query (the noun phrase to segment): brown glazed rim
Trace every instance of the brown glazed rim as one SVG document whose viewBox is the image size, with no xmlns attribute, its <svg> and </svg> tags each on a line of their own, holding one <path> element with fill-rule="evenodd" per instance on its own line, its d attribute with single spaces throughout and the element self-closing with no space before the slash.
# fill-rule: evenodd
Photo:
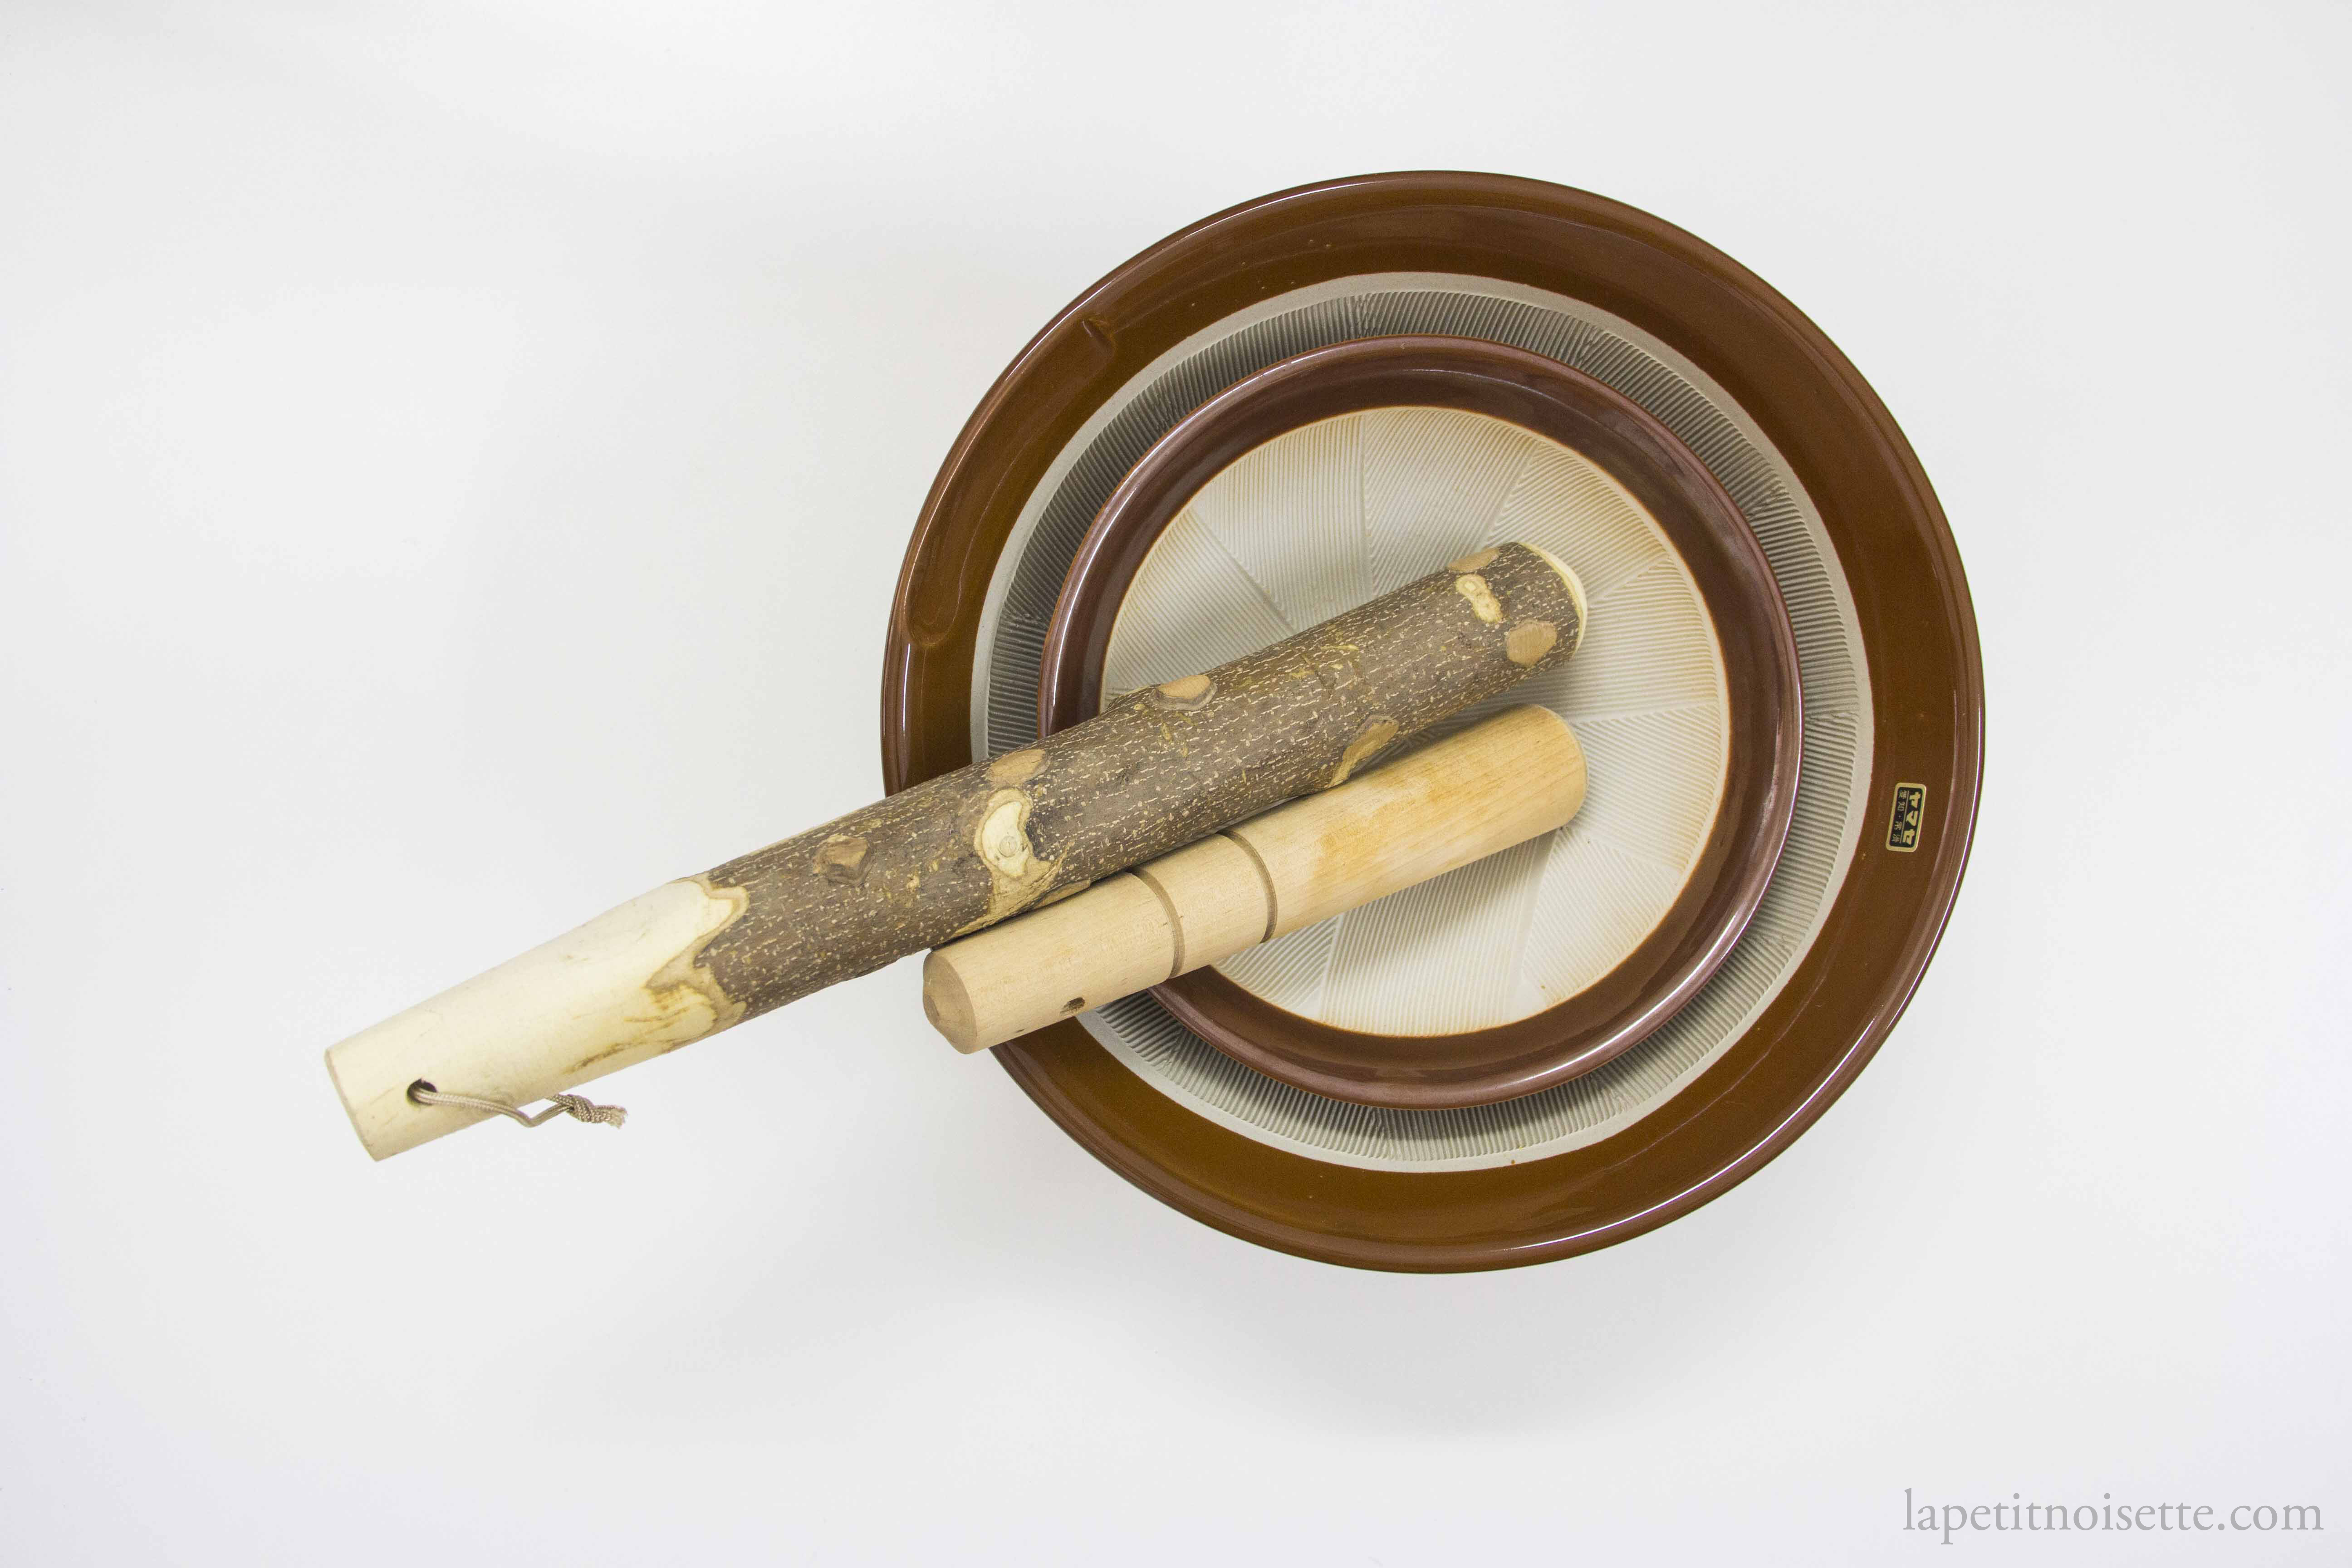
<svg viewBox="0 0 2352 1568">
<path fill-rule="evenodd" d="M 1259 1244 L 1332 1263 L 1415 1272 L 1493 1268 L 1554 1259 L 1622 1241 L 1688 1213 L 1757 1172 L 1819 1118 L 1874 1055 L 1911 997 L 1941 935 L 1967 862 L 1979 795 L 1984 701 L 1978 635 L 1961 563 L 1932 488 L 1894 420 L 1866 383 L 1819 329 L 1761 279 L 1712 247 L 1644 212 L 1585 192 L 1505 175 L 1439 172 L 1354 176 L 1265 195 L 1205 219 L 1153 246 L 1085 291 L 1024 349 L 979 405 L 942 465 L 910 539 L 886 639 L 882 726 L 885 784 L 893 791 L 968 763 L 974 640 L 994 565 L 1028 497 L 1088 416 L 1153 360 L 1204 326 L 1271 297 L 1356 274 L 1444 272 L 1485 277 L 1562 294 L 1610 312 L 1679 353 L 1726 392 L 1786 460 L 1819 511 L 1846 578 L 1869 665 L 1874 741 L 1869 793 L 1851 866 L 1811 945 L 1749 1029 L 1669 1100 L 1609 1138 L 1545 1158 L 1484 1169 L 1419 1172 L 1367 1169 L 1313 1159 L 1260 1142 L 1192 1111 L 1135 1075 L 1074 1021 L 996 1048 L 1013 1079 L 1081 1145 L 1143 1190 L 1204 1223 Z M 1925 787 L 1916 853 L 1887 848 L 1886 815 L 1896 782 Z"/>
<path fill-rule="evenodd" d="M 1732 731 L 1723 796 L 1698 861 L 1657 927 L 1610 974 L 1551 1008 L 1506 1025 L 1448 1035 L 1395 1036 L 1337 1027 L 1279 1007 L 1208 968 L 1163 983 L 1154 994 L 1177 1017 L 1226 1054 L 1285 1083 L 1358 1103 L 1420 1110 L 1493 1103 L 1539 1090 L 1601 1065 L 1654 1031 L 1710 976 L 1746 929 L 1774 871 L 1793 811 L 1801 752 L 1801 692 L 1795 640 L 1769 564 L 1736 504 L 1696 456 L 1646 411 L 1592 377 L 1522 349 L 1460 337 L 1417 334 L 1359 339 L 1310 351 L 1244 378 L 1182 419 L 1145 455 L 1104 505 L 1070 565 L 1045 643 L 1038 695 L 1041 734 L 1078 723 L 1099 710 L 1104 656 L 1122 602 L 1150 549 L 1202 485 L 1249 451 L 1289 429 L 1365 409 L 1408 405 L 1455 408 L 1498 417 L 1581 453 L 1630 491 L 1660 524 L 1693 574 L 1721 646 Z"/>
</svg>

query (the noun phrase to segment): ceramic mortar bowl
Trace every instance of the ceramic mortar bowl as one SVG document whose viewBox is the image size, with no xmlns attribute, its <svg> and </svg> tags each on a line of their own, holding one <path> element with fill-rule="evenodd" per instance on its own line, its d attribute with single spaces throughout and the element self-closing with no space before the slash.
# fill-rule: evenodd
<svg viewBox="0 0 2352 1568">
<path fill-rule="evenodd" d="M 881 742 L 891 789 L 1035 742 L 1047 641 L 1070 571 L 1108 501 L 1164 437 L 1228 388 L 1288 359 L 1360 338 L 1429 334 L 1505 345 L 1601 383 L 1665 427 L 1730 499 L 1767 559 L 1795 639 L 1803 705 L 1796 798 L 1777 867 L 1731 952 L 1669 1018 L 1599 1066 L 1517 1098 L 1465 1106 L 1378 1106 L 1301 1088 L 1222 1050 L 1147 994 L 1003 1045 L 992 1054 L 1044 1112 L 1111 1169 L 1189 1215 L 1258 1244 L 1338 1264 L 1418 1271 L 1513 1267 L 1585 1252 L 1672 1221 L 1751 1174 L 1811 1125 L 1882 1047 L 1930 960 L 1967 862 L 1980 782 L 1982 670 L 1965 575 L 1938 503 L 1900 430 L 1856 369 L 1797 308 L 1730 257 L 1655 216 L 1588 193 L 1490 174 L 1408 173 L 1350 177 L 1262 196 L 1194 224 L 1120 265 L 1045 324 L 982 400 L 944 462 L 911 537 L 886 644 Z M 1167 607 L 1147 558 L 1117 598 L 1097 679 L 1150 663 L 1141 605 Z M 1247 443 L 1191 479 L 1197 509 L 1255 484 Z M 1572 666 L 1596 667 L 1630 607 L 1603 598 Z M 1396 407 L 1476 414 L 1412 396 L 1355 410 L 1358 451 Z M 1276 600 L 1269 628 L 1313 610 Z M 1378 582 L 1386 567 L 1365 550 L 1355 568 Z M 1386 1008 L 1410 998 L 1349 986 Z M 1349 559 L 1326 541 L 1313 560 Z"/>
<path fill-rule="evenodd" d="M 1559 832 L 1163 984 L 1154 994 L 1174 1016 L 1235 1059 L 1286 1083 L 1357 1103 L 1418 1109 L 1487 1104 L 1540 1090 L 1611 1060 L 1670 1018 L 1732 950 L 1769 885 L 1793 808 L 1801 744 L 1798 657 L 1781 598 L 1756 537 L 1713 475 L 1661 423 L 1595 379 L 1523 350 L 1461 336 L 1403 334 L 1349 341 L 1287 359 L 1225 388 L 1160 438 L 1107 501 L 1071 562 L 1045 638 L 1038 702 L 1042 732 L 1083 721 L 1116 695 L 1203 668 L 1270 643 L 1479 549 L 1516 539 L 1548 549 L 1584 580 L 1590 616 L 1575 658 L 1454 721 L 1453 729 L 1507 702 L 1541 702 L 1568 718 L 1586 749 L 1591 782 L 1580 817 Z"/>
</svg>

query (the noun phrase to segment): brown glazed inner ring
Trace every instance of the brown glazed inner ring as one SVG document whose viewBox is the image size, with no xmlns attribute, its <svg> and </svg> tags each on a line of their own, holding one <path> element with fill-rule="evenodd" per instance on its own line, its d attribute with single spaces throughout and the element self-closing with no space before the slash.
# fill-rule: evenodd
<svg viewBox="0 0 2352 1568">
<path fill-rule="evenodd" d="M 1720 644 L 1727 685 L 1730 736 L 1724 794 L 1704 847 L 1683 889 L 1653 931 L 1607 975 L 1551 1008 L 1506 1025 L 1452 1034 L 1400 1037 L 1338 1027 L 1278 1007 L 1208 967 L 1164 982 L 1153 994 L 1178 1018 L 1223 1051 L 1257 1070 L 1310 1091 L 1370 1105 L 1421 1110 L 1490 1103 L 1534 1092 L 1602 1065 L 1659 1027 L 1703 984 L 1731 950 L 1764 896 L 1793 813 L 1801 750 L 1800 663 L 1785 608 L 1769 564 L 1745 520 L 1714 477 L 1664 426 L 1608 386 L 1556 362 L 1506 345 L 1451 336 L 1402 335 L 1357 340 L 1307 352 L 1244 378 L 1184 418 L 1147 453 L 1098 512 L 1066 575 L 1046 637 L 1040 679 L 1040 732 L 1070 727 L 1099 710 L 1105 654 L 1122 599 L 1152 545 L 1199 489 L 1240 457 L 1289 430 L 1339 416 L 1390 406 L 1434 406 L 1495 416 L 1561 444 L 1594 462 L 1641 501 L 1690 570 Z"/>
<path fill-rule="evenodd" d="M 1867 799 L 1843 877 L 1780 989 L 1720 1056 L 1646 1113 L 1591 1143 L 1474 1169 L 1386 1169 L 1319 1158 L 1251 1137 L 1162 1092 L 1075 1022 L 1057 1024 L 992 1052 L 1022 1089 L 1084 1149 L 1128 1181 L 1192 1218 L 1254 1243 L 1339 1265 L 1419 1272 L 1496 1268 L 1553 1260 L 1622 1241 L 1683 1216 L 1753 1175 L 1820 1119 L 1873 1058 L 1913 995 L 1947 922 L 1969 856 L 1981 784 L 1984 703 L 1981 656 L 1964 570 L 1933 489 L 1891 414 L 1850 362 L 1791 302 L 1726 254 L 1653 215 L 1580 190 L 1486 173 L 1418 172 L 1353 176 L 1259 196 L 1169 236 L 1085 289 L 1017 354 L 971 415 L 940 469 L 909 540 L 886 639 L 880 729 L 886 786 L 898 791 L 971 762 L 974 653 L 992 577 L 1018 521 L 1056 458 L 1110 398 L 1202 328 L 1268 300 L 1349 277 L 1426 273 L 1468 275 L 1561 294 L 1603 310 L 1687 359 L 1751 420 L 1810 499 L 1839 561 L 1866 658 L 1873 737 Z M 1889 846 L 1887 815 L 1899 782 L 1919 811 L 1910 848 Z"/>
</svg>

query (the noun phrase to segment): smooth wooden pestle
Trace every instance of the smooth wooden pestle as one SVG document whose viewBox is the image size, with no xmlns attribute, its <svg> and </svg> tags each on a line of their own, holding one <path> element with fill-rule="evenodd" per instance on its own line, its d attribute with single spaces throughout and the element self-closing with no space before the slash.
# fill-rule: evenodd
<svg viewBox="0 0 2352 1568">
<path fill-rule="evenodd" d="M 924 963 L 924 1010 L 935 1026 L 960 1051 L 982 1050 L 1328 918 L 1559 827 L 1573 817 L 1585 797 L 1585 760 L 1570 728 L 1549 709 L 1520 706 L 1319 795 L 1304 798 L 1094 885 L 1081 893 L 936 949 Z"/>
</svg>

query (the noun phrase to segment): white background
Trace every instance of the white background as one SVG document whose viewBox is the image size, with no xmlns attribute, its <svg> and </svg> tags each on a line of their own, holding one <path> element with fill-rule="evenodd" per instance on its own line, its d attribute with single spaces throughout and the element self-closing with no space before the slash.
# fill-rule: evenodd
<svg viewBox="0 0 2352 1568">
<path fill-rule="evenodd" d="M 14 1563 L 1261 1563 L 1878 1562 L 1938 1547 L 1902 1527 L 1904 1500 L 2321 1504 L 2324 1536 L 1969 1536 L 1960 1551 L 2001 1561 L 2338 1561 L 2352 1524 L 2347 795 L 2352 784 L 2347 523 L 2347 11 L 2296 7 L 1102 6 L 130 6 L 16 1 L 0 39 L 0 1559 Z M 924 1026 L 908 963 L 601 1086 L 635 1113 L 626 1130 L 487 1127 L 378 1167 L 361 1155 L 318 1064 L 322 1046 L 645 888 L 861 804 L 878 793 L 875 706 L 887 605 L 918 505 L 968 411 L 1035 328 L 1099 273 L 1192 218 L 1284 184 L 1383 167 L 1493 168 L 1591 188 L 1668 216 L 1748 263 L 1814 317 L 1885 395 L 1939 488 L 1972 580 L 1990 697 L 1978 853 L 1939 958 L 1891 1044 L 1821 1124 L 1753 1181 L 1665 1229 L 1587 1258 L 1494 1276 L 1380 1277 L 1259 1251 L 1158 1206 L 1076 1149 L 989 1061 L 957 1058 Z"/>
</svg>

